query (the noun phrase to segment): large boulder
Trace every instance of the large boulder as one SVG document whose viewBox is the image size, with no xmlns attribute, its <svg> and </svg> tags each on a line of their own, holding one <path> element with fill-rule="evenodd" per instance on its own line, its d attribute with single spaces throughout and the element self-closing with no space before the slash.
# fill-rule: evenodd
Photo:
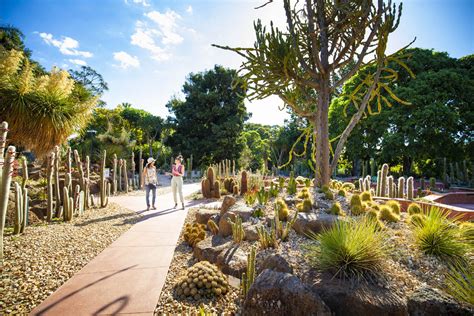
<svg viewBox="0 0 474 316">
<path fill-rule="evenodd" d="M 426 286 L 424 286 L 414 292 L 408 299 L 408 313 L 413 316 L 432 315 L 450 315 L 454 316 L 469 315 L 474 315 L 474 309 L 466 306 L 463 306 L 453 300 L 440 291 Z"/>
<path fill-rule="evenodd" d="M 393 316 L 403 316 L 407 315 L 407 309 L 406 302 L 392 291 L 376 286 L 371 286 L 352 284 L 348 281 L 332 278 L 333 277 L 325 274 L 319 282 L 312 285 L 313 290 L 317 292 L 321 298 L 331 310 L 334 315 L 374 316 L 382 315 Z"/>
<path fill-rule="evenodd" d="M 330 310 L 317 294 L 300 281 L 302 280 L 291 274 L 278 272 L 267 269 L 258 275 L 250 289 L 244 302 L 242 308 L 242 315 L 270 315 L 274 316 L 279 315 L 292 315 L 296 316 L 319 315 L 317 316 L 331 315 Z"/>
<path fill-rule="evenodd" d="M 219 236 L 226 237 L 232 235 L 232 228 L 230 222 L 229 224 L 229 219 L 233 221 L 235 221 L 235 214 L 232 212 L 228 211 L 220 217 L 218 225 L 219 227 Z"/>
<path fill-rule="evenodd" d="M 233 276 L 237 278 L 241 278 L 242 274 L 246 272 L 247 264 L 247 254 L 241 249 L 237 246 L 232 246 L 226 249 L 225 249 L 219 254 L 217 258 L 216 265 L 220 268 L 223 273 Z"/>
<path fill-rule="evenodd" d="M 239 216 L 242 220 L 244 222 L 248 221 L 251 217 L 253 213 L 253 209 L 249 207 L 246 205 L 238 203 L 229 208 L 229 210 L 227 211 L 234 213 L 234 214 Z"/>
<path fill-rule="evenodd" d="M 293 269 L 291 266 L 284 257 L 279 254 L 269 254 L 263 261 L 259 269 L 259 271 L 264 271 L 262 270 L 269 269 L 278 272 L 293 274 Z"/>
<path fill-rule="evenodd" d="M 257 228 L 258 225 L 254 225 L 251 223 L 243 223 L 242 225 L 245 235 L 245 240 L 250 241 L 255 241 L 259 239 L 258 235 Z"/>
<path fill-rule="evenodd" d="M 298 234 L 304 235 L 311 231 L 315 233 L 319 232 L 324 228 L 329 228 L 338 220 L 338 216 L 321 212 L 317 213 L 299 213 L 295 222 L 293 228 Z"/>
<path fill-rule="evenodd" d="M 225 214 L 229 209 L 232 206 L 236 203 L 236 198 L 230 195 L 228 195 L 224 197 L 220 210 L 220 214 L 221 216 Z"/>
<path fill-rule="evenodd" d="M 217 258 L 221 252 L 230 247 L 231 247 L 232 243 L 231 242 L 227 242 L 219 236 L 213 236 L 205 239 L 201 241 L 196 244 L 193 250 L 194 256 L 200 261 L 206 260 L 212 263 L 217 263 Z"/>
<path fill-rule="evenodd" d="M 212 217 L 219 214 L 219 210 L 211 209 L 199 209 L 195 214 L 195 221 L 201 224 L 205 224 L 206 225 L 209 219 L 214 218 Z"/>
</svg>

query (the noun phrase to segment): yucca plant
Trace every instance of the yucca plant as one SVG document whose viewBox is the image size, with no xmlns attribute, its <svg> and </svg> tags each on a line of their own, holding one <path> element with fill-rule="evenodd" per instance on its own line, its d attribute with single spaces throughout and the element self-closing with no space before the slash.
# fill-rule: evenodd
<svg viewBox="0 0 474 316">
<path fill-rule="evenodd" d="M 460 217 L 456 217 L 452 219 L 448 218 L 449 213 L 433 206 L 429 209 L 424 218 L 421 225 L 415 222 L 413 224 L 415 242 L 419 249 L 426 254 L 433 255 L 449 260 L 462 258 L 468 249 L 461 235 L 462 231 L 457 225 Z"/>
<path fill-rule="evenodd" d="M 449 271 L 445 276 L 445 281 L 447 292 L 455 298 L 456 300 L 468 303 L 469 304 L 474 305 L 474 272 L 473 274 L 474 269 L 473 265 L 462 261 L 457 261 L 450 265 Z"/>
<path fill-rule="evenodd" d="M 374 277 L 382 272 L 384 262 L 388 254 L 388 248 L 383 231 L 379 230 L 375 221 L 363 217 L 357 220 L 337 221 L 330 229 L 325 229 L 319 234 L 309 233 L 308 236 L 316 242 L 306 247 L 307 253 L 307 257 L 312 265 L 321 270 L 331 272 L 334 276 L 344 278 L 369 279 Z"/>
</svg>

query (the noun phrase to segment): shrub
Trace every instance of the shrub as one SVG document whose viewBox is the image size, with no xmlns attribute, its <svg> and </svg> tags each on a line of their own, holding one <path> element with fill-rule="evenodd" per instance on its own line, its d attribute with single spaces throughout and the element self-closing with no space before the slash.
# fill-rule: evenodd
<svg viewBox="0 0 474 316">
<path fill-rule="evenodd" d="M 364 217 L 360 220 L 338 221 L 329 229 L 325 229 L 318 235 L 309 232 L 308 236 L 317 242 L 306 247 L 308 260 L 316 267 L 324 271 L 329 271 L 335 276 L 345 278 L 369 278 L 378 274 L 382 271 L 385 260 L 387 256 L 387 243 L 384 242 L 384 234 L 378 230 L 375 222 Z"/>
<path fill-rule="evenodd" d="M 332 191 L 329 190 L 324 193 L 325 195 L 325 199 L 330 200 L 334 200 L 334 195 Z"/>
<path fill-rule="evenodd" d="M 372 197 L 370 192 L 369 191 L 365 191 L 361 193 L 360 197 L 362 201 L 372 201 Z"/>
<path fill-rule="evenodd" d="M 304 199 L 303 202 L 298 203 L 296 207 L 297 207 L 298 212 L 310 212 L 312 209 L 312 203 L 310 199 Z"/>
<path fill-rule="evenodd" d="M 386 202 L 385 205 L 389 206 L 395 214 L 400 215 L 400 211 L 401 207 L 400 208 L 400 203 L 394 200 L 390 200 Z"/>
<path fill-rule="evenodd" d="M 342 216 L 346 214 L 345 213 L 342 208 L 340 203 L 339 202 L 335 202 L 331 207 L 329 213 L 334 215 L 338 215 Z"/>
<path fill-rule="evenodd" d="M 417 214 L 421 214 L 422 210 L 419 204 L 415 203 L 412 203 L 408 206 L 407 211 L 409 214 L 410 215 Z"/>
<path fill-rule="evenodd" d="M 340 189 L 338 192 L 338 195 L 344 197 L 346 196 L 346 191 L 344 189 Z"/>
<path fill-rule="evenodd" d="M 389 206 L 384 205 L 380 207 L 379 217 L 382 221 L 383 220 L 390 222 L 398 222 L 400 218 L 399 217 L 397 214 L 395 214 Z"/>
<path fill-rule="evenodd" d="M 448 216 L 448 212 L 443 211 L 436 207 L 431 207 L 427 213 L 423 221 L 423 225 L 413 225 L 414 229 L 415 243 L 420 250 L 426 254 L 434 255 L 449 260 L 463 258 L 463 257 L 467 250 L 467 245 L 463 242 L 462 231 L 457 225 L 459 218 L 449 219 Z"/>
<path fill-rule="evenodd" d="M 471 305 L 474 305 L 474 296 L 473 292 L 474 284 L 474 276 L 473 272 L 474 270 L 472 264 L 465 262 L 460 261 L 453 264 L 449 266 L 449 272 L 445 276 L 445 280 L 447 291 L 452 296 L 457 300 L 462 302 L 466 302 Z"/>
</svg>

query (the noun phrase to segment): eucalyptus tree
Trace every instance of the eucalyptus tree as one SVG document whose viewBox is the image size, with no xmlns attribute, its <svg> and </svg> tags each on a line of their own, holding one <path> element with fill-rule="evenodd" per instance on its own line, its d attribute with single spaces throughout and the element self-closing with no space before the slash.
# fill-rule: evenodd
<svg viewBox="0 0 474 316">
<path fill-rule="evenodd" d="M 391 101 L 403 102 L 391 92 L 386 82 L 397 80 L 398 74 L 386 65 L 391 60 L 403 65 L 404 54 L 386 56 L 386 49 L 389 35 L 398 27 L 402 10 L 401 3 L 397 6 L 390 1 L 378 0 L 314 0 L 298 1 L 284 0 L 283 5 L 286 16 L 286 29 L 282 30 L 272 24 L 266 28 L 259 19 L 254 25 L 256 37 L 254 47 L 246 48 L 213 45 L 217 47 L 238 53 L 244 60 L 239 70 L 240 82 L 247 91 L 249 99 L 262 99 L 272 95 L 278 95 L 295 114 L 306 119 L 311 123 L 309 128 L 305 130 L 306 136 L 300 137 L 307 142 L 312 139 L 312 159 L 318 185 L 328 184 L 331 172 L 335 167 L 350 133 L 366 112 L 371 112 L 371 106 L 376 105 L 378 109 L 384 104 L 391 105 Z M 368 66 L 375 66 L 375 71 L 366 74 L 365 78 L 350 97 L 357 110 L 353 115 L 341 135 L 331 141 L 338 142 L 334 151 L 330 145 L 328 116 L 331 100 L 343 84 L 359 71 Z M 381 95 L 382 91 L 388 91 L 390 98 Z"/>
</svg>

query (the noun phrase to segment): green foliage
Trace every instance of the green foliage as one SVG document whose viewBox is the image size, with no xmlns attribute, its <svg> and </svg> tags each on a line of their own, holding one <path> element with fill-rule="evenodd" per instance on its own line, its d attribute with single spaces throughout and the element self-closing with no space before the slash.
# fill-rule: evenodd
<svg viewBox="0 0 474 316">
<path fill-rule="evenodd" d="M 376 222 L 364 217 L 358 220 L 338 221 L 329 229 L 325 229 L 319 234 L 309 233 L 308 236 L 316 242 L 306 248 L 308 260 L 316 267 L 324 271 L 330 271 L 335 277 L 365 279 L 370 278 L 382 272 L 388 251 L 384 233 L 378 229 Z"/>
<path fill-rule="evenodd" d="M 346 196 L 346 191 L 344 189 L 340 189 L 339 191 L 338 189 L 338 195 L 344 197 Z"/>
<path fill-rule="evenodd" d="M 364 201 L 372 201 L 372 197 L 371 192 L 367 191 L 365 191 L 360 194 L 360 197 L 363 202 Z"/>
<path fill-rule="evenodd" d="M 256 218 L 260 218 L 264 216 L 265 214 L 263 210 L 261 210 L 263 209 L 259 207 L 257 208 L 253 211 L 252 216 Z"/>
<path fill-rule="evenodd" d="M 311 197 L 310 194 L 309 189 L 305 187 L 306 188 L 303 188 L 299 193 L 298 191 L 297 198 L 302 199 L 307 199 Z"/>
<path fill-rule="evenodd" d="M 415 213 L 409 217 L 409 223 L 416 226 L 421 227 L 424 225 L 425 216 L 423 214 Z"/>
<path fill-rule="evenodd" d="M 197 168 L 228 159 L 237 160 L 244 146 L 238 140 L 243 129 L 244 121 L 248 118 L 244 102 L 246 90 L 239 86 L 233 86 L 233 82 L 237 79 L 237 72 L 217 65 L 213 69 L 203 72 L 190 74 L 183 86 L 184 101 L 174 98 L 168 102 L 167 107 L 174 117 L 170 121 L 175 132 L 169 136 L 167 144 L 173 148 L 179 148 L 184 157 L 193 154 Z"/>
<path fill-rule="evenodd" d="M 281 177 L 278 178 L 279 186 L 279 190 L 282 191 L 283 191 L 283 190 L 285 186 L 285 178 Z"/>
<path fill-rule="evenodd" d="M 278 242 L 277 238 L 276 233 L 274 222 L 271 224 L 273 225 L 269 233 L 264 226 L 261 226 L 257 227 L 257 233 L 259 238 L 259 242 L 261 249 L 271 248 L 269 247 L 275 248 L 278 246 Z"/>
<path fill-rule="evenodd" d="M 269 191 L 269 196 L 272 198 L 276 198 L 278 195 L 279 191 L 277 186 L 272 182 L 271 181 L 269 190 L 268 193 Z"/>
<path fill-rule="evenodd" d="M 474 284 L 474 268 L 471 263 L 467 263 L 460 261 L 451 264 L 448 272 L 445 276 L 445 282 L 448 293 L 454 297 L 458 301 L 467 303 L 474 306 L 474 296 L 473 292 Z"/>
<path fill-rule="evenodd" d="M 297 190 L 297 184 L 295 179 L 294 176 L 293 172 L 292 172 L 288 181 L 287 189 L 287 193 L 288 195 L 292 195 L 296 194 Z"/>
<path fill-rule="evenodd" d="M 437 256 L 447 260 L 460 259 L 466 254 L 467 247 L 462 238 L 461 231 L 457 225 L 458 218 L 450 219 L 448 217 L 448 212 L 442 210 L 436 207 L 431 207 L 426 214 L 422 225 L 414 225 L 413 228 L 415 239 L 415 243 L 421 251 L 427 254 Z"/>
<path fill-rule="evenodd" d="M 244 299 L 246 297 L 248 292 L 254 281 L 255 277 L 255 266 L 256 250 L 253 246 L 250 250 L 249 254 L 247 256 L 247 268 L 245 273 L 243 273 L 241 280 L 241 294 Z"/>
<path fill-rule="evenodd" d="M 356 216 L 361 214 L 365 211 L 363 207 L 360 195 L 356 194 L 354 194 L 351 196 L 350 203 L 351 214 Z"/>
</svg>

